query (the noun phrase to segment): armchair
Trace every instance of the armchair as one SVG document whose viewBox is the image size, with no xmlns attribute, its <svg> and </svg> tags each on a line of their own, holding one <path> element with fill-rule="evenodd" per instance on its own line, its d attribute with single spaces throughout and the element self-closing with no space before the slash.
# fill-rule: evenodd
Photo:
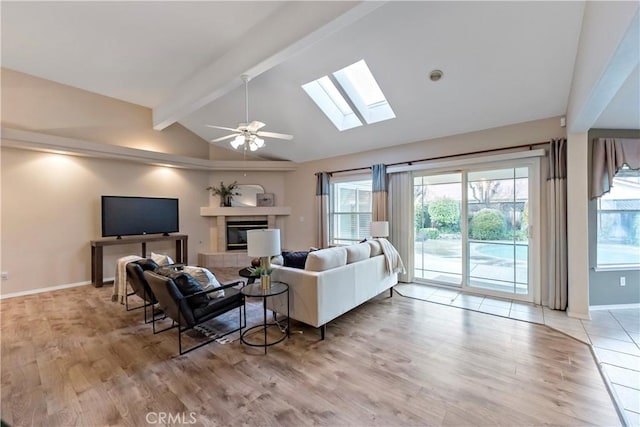
<svg viewBox="0 0 640 427">
<path fill-rule="evenodd" d="M 152 306 L 151 312 L 153 317 L 155 315 L 153 308 L 157 301 L 146 280 L 143 274 L 146 271 L 155 271 L 159 265 L 150 259 L 141 259 L 126 264 L 126 275 L 133 291 L 125 294 L 125 302 L 126 310 L 130 311 L 142 308 L 144 309 L 144 324 L 152 322 L 147 318 L 147 308 Z M 130 308 L 128 303 L 129 301 L 129 297 L 135 295 L 136 295 L 143 300 L 143 305 Z"/>
<path fill-rule="evenodd" d="M 184 295 L 173 277 L 164 276 L 152 271 L 144 271 L 143 275 L 150 287 L 160 307 L 169 318 L 173 321 L 171 326 L 156 332 L 155 325 L 155 318 L 152 319 L 154 333 L 160 332 L 177 327 L 178 335 L 178 348 L 181 355 L 207 344 L 221 337 L 237 331 L 242 332 L 242 328 L 246 327 L 246 312 L 244 296 L 234 286 L 245 283 L 241 281 L 232 282 L 210 290 L 204 290 Z M 182 349 L 182 334 L 198 325 L 230 311 L 239 308 L 239 327 L 229 331 L 222 335 L 207 340 L 191 347 L 186 350 Z M 222 290 L 226 293 L 223 297 L 209 299 L 208 294 Z"/>
</svg>

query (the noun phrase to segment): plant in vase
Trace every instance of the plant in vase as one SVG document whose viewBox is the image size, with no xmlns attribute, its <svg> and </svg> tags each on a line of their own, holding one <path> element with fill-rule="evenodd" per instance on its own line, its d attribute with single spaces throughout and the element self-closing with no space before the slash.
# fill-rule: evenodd
<svg viewBox="0 0 640 427">
<path fill-rule="evenodd" d="M 260 278 L 260 282 L 263 289 L 268 289 L 271 285 L 271 278 L 272 268 L 256 267 L 249 267 L 248 269 L 252 277 Z"/>
<path fill-rule="evenodd" d="M 219 187 L 210 186 L 205 189 L 211 191 L 212 196 L 220 196 L 220 207 L 230 207 L 232 202 L 233 196 L 237 196 L 242 194 L 237 191 L 238 185 L 237 180 L 227 186 L 221 181 Z"/>
<path fill-rule="evenodd" d="M 247 268 L 251 275 L 251 277 L 260 277 L 263 275 L 271 275 L 273 269 L 269 268 L 264 268 L 257 266 L 259 267 L 249 267 Z"/>
</svg>

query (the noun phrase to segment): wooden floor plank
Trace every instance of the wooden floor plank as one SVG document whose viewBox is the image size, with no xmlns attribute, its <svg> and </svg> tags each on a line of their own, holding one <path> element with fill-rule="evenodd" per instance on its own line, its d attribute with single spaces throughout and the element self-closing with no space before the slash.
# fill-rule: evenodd
<svg viewBox="0 0 640 427">
<path fill-rule="evenodd" d="M 111 287 L 93 288 L 88 286 L 0 301 L 1 364 L 1 417 L 12 426 L 33 425 L 61 426 L 146 425 L 162 412 L 187 419 L 193 414 L 201 425 L 394 425 L 620 425 L 619 419 L 588 347 L 547 327 L 436 304 L 385 293 L 328 324 L 327 339 L 321 342 L 318 330 L 293 321 L 291 338 L 269 349 L 267 354 L 236 342 L 224 345 L 215 343 L 178 357 L 175 331 L 154 335 L 139 311 L 125 312 L 124 306 L 111 302 Z"/>
</svg>

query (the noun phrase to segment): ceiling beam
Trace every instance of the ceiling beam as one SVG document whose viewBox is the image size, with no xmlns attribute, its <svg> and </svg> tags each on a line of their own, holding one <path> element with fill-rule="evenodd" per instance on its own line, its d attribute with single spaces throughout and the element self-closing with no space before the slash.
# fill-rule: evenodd
<svg viewBox="0 0 640 427">
<path fill-rule="evenodd" d="M 276 66 L 325 37 L 349 25 L 384 4 L 384 1 L 331 2 L 296 2 L 286 3 L 257 28 L 245 35 L 232 49 L 203 68 L 174 90 L 172 95 L 159 105 L 153 109 L 153 126 L 155 130 L 161 130 L 167 127 L 228 93 L 242 84 L 240 76 L 246 74 L 253 78 Z"/>
<path fill-rule="evenodd" d="M 581 133 L 589 130 L 624 84 L 640 61 L 639 41 L 640 37 L 640 6 L 635 2 L 620 2 L 614 3 L 586 2 L 583 23 L 567 110 L 567 128 L 570 133 Z"/>
</svg>

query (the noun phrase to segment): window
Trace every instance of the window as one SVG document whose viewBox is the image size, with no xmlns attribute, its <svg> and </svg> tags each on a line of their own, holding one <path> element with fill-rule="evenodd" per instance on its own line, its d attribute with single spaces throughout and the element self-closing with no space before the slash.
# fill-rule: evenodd
<svg viewBox="0 0 640 427">
<path fill-rule="evenodd" d="M 389 119 L 395 118 L 395 115 L 369 68 L 363 59 L 334 73 L 330 76 L 325 76 L 301 86 L 305 91 L 336 127 L 340 131 L 362 126 L 364 122 L 370 124 Z"/>
<path fill-rule="evenodd" d="M 395 115 L 364 59 L 357 62 L 334 73 L 335 77 L 366 122 L 370 124 L 390 119 L 395 118 Z"/>
<path fill-rule="evenodd" d="M 610 192 L 599 198 L 597 202 L 597 268 L 609 269 L 622 268 L 640 268 L 640 171 L 632 171 L 625 166 L 614 178 Z"/>
<path fill-rule="evenodd" d="M 333 83 L 327 76 L 321 78 L 308 83 L 302 86 L 305 91 L 332 122 L 340 131 L 346 130 L 358 126 L 362 126 L 362 122 L 355 114 L 352 109 Z"/>
<path fill-rule="evenodd" d="M 330 192 L 331 196 L 330 213 L 330 229 L 329 244 L 336 245 L 351 244 L 362 240 L 370 235 L 370 226 L 372 219 L 372 182 L 370 178 L 363 180 L 332 183 Z"/>
</svg>

